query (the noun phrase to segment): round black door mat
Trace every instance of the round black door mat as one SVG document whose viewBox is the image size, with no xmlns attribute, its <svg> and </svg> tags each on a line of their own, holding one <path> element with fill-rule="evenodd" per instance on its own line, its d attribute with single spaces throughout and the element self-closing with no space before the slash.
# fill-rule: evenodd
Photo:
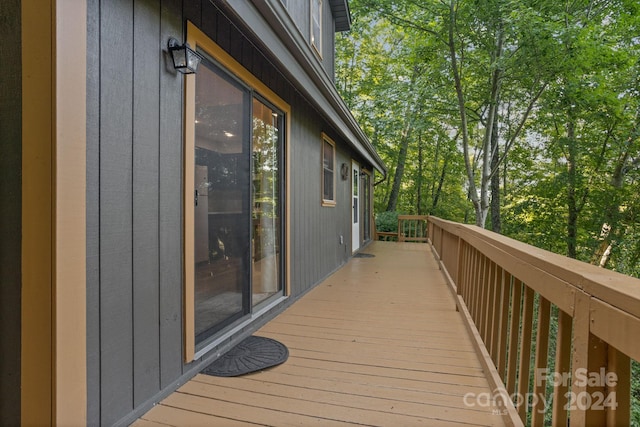
<svg viewBox="0 0 640 427">
<path fill-rule="evenodd" d="M 249 336 L 204 369 L 201 373 L 214 376 L 226 377 L 237 376 L 261 370 L 284 363 L 287 359 L 289 353 L 287 347 L 278 341 L 269 338 L 256 336 Z"/>
<path fill-rule="evenodd" d="M 375 255 L 367 253 L 359 253 L 361 252 L 354 254 L 354 258 L 371 258 L 375 257 Z"/>
</svg>

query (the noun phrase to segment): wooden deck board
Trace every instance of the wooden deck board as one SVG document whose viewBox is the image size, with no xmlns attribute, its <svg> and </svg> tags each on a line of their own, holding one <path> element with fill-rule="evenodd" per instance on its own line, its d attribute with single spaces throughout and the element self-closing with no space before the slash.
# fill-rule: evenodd
<svg viewBox="0 0 640 427">
<path fill-rule="evenodd" d="M 364 251 L 374 254 L 376 258 L 355 258 L 255 334 L 279 340 L 290 349 L 290 357 L 286 363 L 265 371 L 234 378 L 223 378 L 198 375 L 143 416 L 136 425 L 140 426 L 161 424 L 178 426 L 213 425 L 329 426 L 334 425 L 411 426 L 504 425 L 503 419 L 488 407 L 464 405 L 465 393 L 492 393 L 462 319 L 455 309 L 455 302 L 426 244 L 375 242 Z"/>
</svg>

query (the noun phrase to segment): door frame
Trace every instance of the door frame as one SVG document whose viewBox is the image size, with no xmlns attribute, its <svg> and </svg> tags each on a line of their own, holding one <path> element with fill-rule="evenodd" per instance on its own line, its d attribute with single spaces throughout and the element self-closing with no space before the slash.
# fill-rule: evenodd
<svg viewBox="0 0 640 427">
<path fill-rule="evenodd" d="M 194 187 L 194 163 L 192 159 L 195 148 L 195 75 L 185 75 L 184 139 L 183 196 L 184 222 L 183 226 L 184 246 L 183 260 L 184 264 L 183 288 L 184 362 L 191 363 L 196 357 L 195 338 L 194 270 L 194 217 L 193 194 L 187 190 Z M 284 237 L 283 292 L 284 297 L 290 294 L 290 252 L 291 248 L 290 217 L 291 206 L 290 197 L 285 196 L 290 194 L 290 160 L 288 138 L 290 134 L 290 125 L 291 107 L 287 103 L 255 76 L 232 57 L 191 22 L 187 20 L 187 41 L 193 49 L 202 49 L 224 69 L 278 109 L 284 113 L 284 161 L 282 178 L 283 182 L 285 210 L 282 221 Z M 209 345 L 198 351 L 199 354 L 207 350 Z"/>
<path fill-rule="evenodd" d="M 351 229 L 352 253 L 353 253 L 359 250 L 361 245 L 361 230 L 360 232 L 361 223 L 360 219 L 361 205 L 360 201 L 361 197 L 360 171 L 360 167 L 359 163 L 352 159 L 351 162 Z"/>
</svg>

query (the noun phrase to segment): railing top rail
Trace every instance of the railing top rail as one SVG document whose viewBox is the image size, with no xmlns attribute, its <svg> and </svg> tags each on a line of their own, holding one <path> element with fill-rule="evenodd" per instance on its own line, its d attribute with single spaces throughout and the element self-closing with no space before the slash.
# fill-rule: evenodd
<svg viewBox="0 0 640 427">
<path fill-rule="evenodd" d="M 417 220 L 421 219 L 428 220 L 429 216 L 427 215 L 398 215 L 398 219 L 401 220 Z"/>
<path fill-rule="evenodd" d="M 508 270 L 519 262 L 528 264 L 545 275 L 554 277 L 572 287 L 637 317 L 640 317 L 640 279 L 625 275 L 535 247 L 478 227 L 474 225 L 461 224 L 436 217 L 429 216 L 429 221 L 440 228 L 459 237 L 485 254 L 500 265 L 502 260 L 514 265 L 501 265 Z M 559 306 L 563 306 L 555 301 L 550 301 Z M 520 278 L 526 282 L 527 277 Z"/>
</svg>

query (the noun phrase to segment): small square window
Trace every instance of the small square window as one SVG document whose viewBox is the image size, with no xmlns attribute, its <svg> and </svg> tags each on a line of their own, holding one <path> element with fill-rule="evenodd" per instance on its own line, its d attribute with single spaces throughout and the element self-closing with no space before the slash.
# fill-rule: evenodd
<svg viewBox="0 0 640 427">
<path fill-rule="evenodd" d="M 315 49 L 318 55 L 322 56 L 322 0 L 311 0 L 311 44 Z"/>
<path fill-rule="evenodd" d="M 325 206 L 335 206 L 336 202 L 335 195 L 336 178 L 335 175 L 335 144 L 329 137 L 322 133 L 322 204 Z"/>
</svg>

